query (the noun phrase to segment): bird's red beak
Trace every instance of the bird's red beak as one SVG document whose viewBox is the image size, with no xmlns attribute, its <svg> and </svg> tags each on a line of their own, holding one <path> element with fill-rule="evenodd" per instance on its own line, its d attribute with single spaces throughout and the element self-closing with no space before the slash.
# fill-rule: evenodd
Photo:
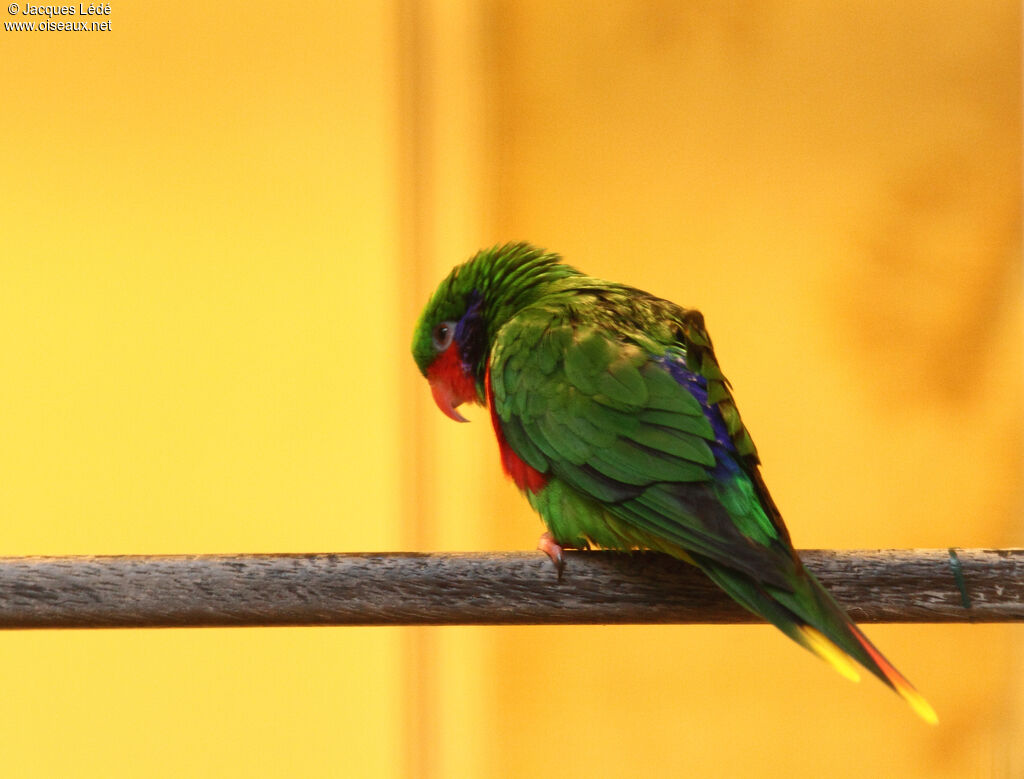
<svg viewBox="0 0 1024 779">
<path fill-rule="evenodd" d="M 430 384 L 433 397 L 440 410 L 448 417 L 459 422 L 469 422 L 456 409 L 463 402 L 477 401 L 477 393 L 474 379 L 463 368 L 453 342 L 427 369 L 426 376 Z"/>
<path fill-rule="evenodd" d="M 430 385 L 433 398 L 439 409 L 448 417 L 458 422 L 468 422 L 468 420 L 457 411 L 457 406 L 461 404 L 462 399 L 456 396 L 450 385 L 442 379 L 438 378 L 430 380 Z"/>
</svg>

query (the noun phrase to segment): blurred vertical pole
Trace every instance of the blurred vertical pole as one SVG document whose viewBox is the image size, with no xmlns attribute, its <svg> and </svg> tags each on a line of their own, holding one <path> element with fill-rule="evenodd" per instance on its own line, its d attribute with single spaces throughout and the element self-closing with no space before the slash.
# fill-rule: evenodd
<svg viewBox="0 0 1024 779">
<path fill-rule="evenodd" d="M 408 349 L 417 315 L 434 288 L 451 267 L 494 238 L 484 234 L 489 131 L 484 104 L 487 84 L 482 29 L 487 6 L 468 0 L 399 0 L 396 7 L 400 44 L 400 178 L 402 230 L 400 266 L 402 321 L 394 358 L 408 369 L 402 371 L 401 443 L 403 476 L 403 548 L 415 551 L 493 548 L 494 531 L 478 523 L 489 478 L 500 479 L 499 470 L 480 453 L 489 433 L 476 424 L 460 430 L 437 412 L 413 365 Z M 471 628 L 406 630 L 405 695 L 406 705 L 404 774 L 417 777 L 480 775 L 481 740 L 465 738 L 464 726 L 482 727 L 485 716 L 483 674 L 486 636 Z"/>
<path fill-rule="evenodd" d="M 428 178 L 431 225 L 426 232 L 428 247 L 426 288 L 414 308 L 417 313 L 441 278 L 480 247 L 506 239 L 488 231 L 490 182 L 494 177 L 488 105 L 494 90 L 483 32 L 491 4 L 470 0 L 434 0 L 426 4 L 430 55 L 429 162 L 433 165 Z M 417 382 L 425 423 L 429 426 L 431 450 L 425 454 L 434 503 L 431 541 L 438 550 L 486 550 L 495 548 L 496 530 L 494 523 L 480 522 L 481 516 L 490 516 L 488 496 L 494 485 L 503 481 L 487 412 L 475 407 L 465 412 L 475 424 L 457 426 L 437 411 L 421 381 Z M 493 649 L 496 633 L 464 626 L 430 630 L 436 652 L 433 667 L 437 739 L 434 748 L 433 776 L 485 776 L 483 756 L 490 740 L 479 735 L 493 732 Z"/>
<path fill-rule="evenodd" d="M 396 5 L 399 47 L 399 147 L 400 235 L 399 278 L 405 279 L 398 293 L 405 326 L 399 328 L 399 340 L 394 349 L 394 359 L 402 360 L 408 352 L 408 337 L 427 283 L 428 248 L 430 241 L 430 101 L 429 83 L 430 50 L 425 27 L 426 5 L 416 0 L 398 0 Z M 404 630 L 403 700 L 404 704 L 402 776 L 435 776 L 437 734 L 435 730 L 437 721 L 435 685 L 436 649 L 433 632 L 418 627 Z M 426 394 L 415 392 L 412 382 L 402 382 L 399 431 L 403 434 L 400 450 L 403 483 L 401 536 L 404 549 L 423 550 L 430 546 L 430 528 L 436 525 L 435 504 L 430 488 L 428 428 L 422 423 Z"/>
</svg>

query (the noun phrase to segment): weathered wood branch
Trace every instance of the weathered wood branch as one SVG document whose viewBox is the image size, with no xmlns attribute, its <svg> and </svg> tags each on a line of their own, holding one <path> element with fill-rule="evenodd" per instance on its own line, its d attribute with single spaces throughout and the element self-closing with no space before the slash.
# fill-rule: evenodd
<svg viewBox="0 0 1024 779">
<path fill-rule="evenodd" d="M 212 627 L 221 626 L 669 623 L 744 623 L 756 621 L 691 566 L 656 553 L 569 552 L 562 580 L 544 554 L 524 553 L 459 554 L 332 554 L 68 557 L 0 558 L 0 628 Z M 1024 550 L 943 549 L 939 550 L 803 551 L 803 560 L 859 622 L 1007 622 L 1024 620 Z"/>
</svg>

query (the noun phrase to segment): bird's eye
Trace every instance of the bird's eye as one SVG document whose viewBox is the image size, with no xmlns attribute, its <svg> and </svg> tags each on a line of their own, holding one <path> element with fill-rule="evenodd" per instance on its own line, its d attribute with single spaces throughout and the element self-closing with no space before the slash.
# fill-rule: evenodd
<svg viewBox="0 0 1024 779">
<path fill-rule="evenodd" d="M 455 323 L 451 321 L 444 321 L 437 324 L 432 331 L 432 339 L 434 348 L 439 352 L 446 350 L 451 344 L 454 337 L 455 329 Z"/>
</svg>

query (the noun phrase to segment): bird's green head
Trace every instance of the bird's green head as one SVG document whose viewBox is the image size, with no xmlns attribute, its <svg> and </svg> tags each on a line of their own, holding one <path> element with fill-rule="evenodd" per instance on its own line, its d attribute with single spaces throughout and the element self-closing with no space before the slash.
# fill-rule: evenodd
<svg viewBox="0 0 1024 779">
<path fill-rule="evenodd" d="M 493 341 L 501 327 L 519 311 L 538 300 L 552 283 L 568 276 L 578 275 L 578 271 L 560 263 L 560 257 L 524 243 L 516 243 L 480 251 L 468 261 L 454 268 L 440 284 L 420 316 L 413 336 L 412 353 L 421 373 L 429 380 L 435 401 L 444 413 L 458 421 L 466 421 L 456 409 L 463 402 L 485 403 L 485 380 L 487 363 Z"/>
</svg>

